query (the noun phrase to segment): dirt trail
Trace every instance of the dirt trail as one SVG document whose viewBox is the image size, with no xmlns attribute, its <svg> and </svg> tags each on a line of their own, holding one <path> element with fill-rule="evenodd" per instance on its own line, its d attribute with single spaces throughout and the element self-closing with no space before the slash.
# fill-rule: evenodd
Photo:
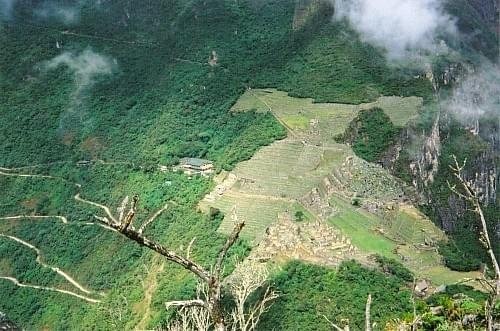
<svg viewBox="0 0 500 331">
<path fill-rule="evenodd" d="M 143 312 L 143 316 L 141 320 L 136 326 L 133 330 L 145 330 L 146 327 L 151 317 L 151 305 L 154 292 L 158 285 L 158 280 L 157 276 L 164 270 L 165 263 L 158 264 L 159 257 L 156 254 L 153 259 L 151 271 L 148 273 L 147 277 L 144 281 L 145 292 L 143 301 L 139 305 L 144 307 L 145 311 Z"/>
<path fill-rule="evenodd" d="M 286 128 L 289 133 L 295 138 L 300 139 L 300 138 L 292 128 L 287 124 L 275 113 L 274 113 L 272 108 L 269 103 L 265 100 L 261 98 L 251 91 L 252 96 L 253 96 L 267 107 L 271 113 L 278 121 L 282 126 Z"/>
<path fill-rule="evenodd" d="M 6 176 L 19 177 L 29 177 L 42 178 L 53 179 L 57 179 L 59 178 L 47 175 L 41 175 L 27 174 L 23 174 L 4 172 L 7 171 L 12 171 L 10 170 L 5 170 L 5 168 L 0 168 L 4 170 L 0 170 L 0 175 Z"/>
<path fill-rule="evenodd" d="M 17 242 L 33 250 L 37 254 L 36 261 L 40 265 L 45 268 L 48 268 L 55 272 L 64 278 L 74 286 L 84 293 L 88 294 L 92 294 L 92 292 L 84 287 L 80 284 L 74 279 L 66 273 L 59 268 L 51 266 L 47 264 L 43 261 L 41 251 L 35 246 L 17 237 L 3 234 L 0 233 L 0 237 L 7 238 Z"/>
<path fill-rule="evenodd" d="M 4 217 L 0 217 L 0 220 L 13 220 L 32 219 L 53 219 L 53 218 L 61 220 L 62 223 L 67 224 L 69 223 L 67 218 L 63 216 L 49 216 L 29 215 L 19 215 L 17 216 L 12 216 Z"/>
<path fill-rule="evenodd" d="M 38 289 L 43 290 L 61 293 L 73 296 L 91 303 L 99 303 L 102 301 L 95 299 L 94 299 L 75 293 L 71 291 L 63 290 L 55 288 L 35 285 L 21 283 L 19 280 L 13 277 L 0 276 L 0 279 L 6 280 L 10 281 L 19 287 Z"/>
<path fill-rule="evenodd" d="M 37 247 L 17 237 L 0 233 L 0 237 L 7 238 L 25 246 L 37 253 L 36 262 L 43 267 L 50 269 L 65 279 L 80 291 L 86 294 L 93 294 L 94 292 L 86 288 L 65 272 L 59 268 L 48 265 L 43 260 L 41 252 Z M 13 277 L 1 276 L 0 279 L 8 280 L 20 287 L 24 287 L 51 291 L 71 295 L 92 303 L 97 303 L 101 301 L 70 291 L 49 287 L 21 283 L 19 280 Z M 6 173 L 5 171 L 11 171 L 14 169 L 1 168 L 0 175 L 20 177 L 30 177 L 62 180 L 72 184 L 79 189 L 81 188 L 81 184 L 75 183 L 62 178 L 52 176 L 32 174 Z M 68 219 L 63 216 L 49 216 L 27 215 L 19 215 L 13 216 L 0 217 L 0 220 L 42 219 L 48 219 L 55 218 L 61 220 L 62 223 L 69 224 Z M 79 197 L 80 193 L 77 193 L 74 197 L 74 199 L 104 209 L 108 215 L 112 215 L 109 209 L 102 205 L 85 200 Z"/>
<path fill-rule="evenodd" d="M 77 193 L 74 197 L 75 200 L 97 207 L 105 211 L 105 212 L 110 219 L 116 223 L 118 223 L 116 219 L 114 217 L 109 208 L 106 206 L 92 201 L 86 200 L 80 197 L 80 193 Z"/>
<path fill-rule="evenodd" d="M 0 170 L 7 171 L 16 171 L 26 169 L 31 169 L 40 167 L 53 165 L 60 164 L 67 164 L 71 162 L 69 161 L 54 161 L 56 162 L 52 162 L 39 164 L 24 166 L 12 168 L 0 167 Z"/>
</svg>

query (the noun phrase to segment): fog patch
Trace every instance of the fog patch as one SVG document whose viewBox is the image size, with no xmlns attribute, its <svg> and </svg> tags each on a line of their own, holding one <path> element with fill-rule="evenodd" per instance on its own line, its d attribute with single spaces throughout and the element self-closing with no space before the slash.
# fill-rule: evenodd
<svg viewBox="0 0 500 331">
<path fill-rule="evenodd" d="M 0 20 L 1 18 L 10 19 L 12 16 L 12 11 L 13 11 L 16 0 L 0 0 Z"/>
<path fill-rule="evenodd" d="M 59 21 L 67 25 L 77 23 L 80 18 L 80 10 L 79 6 L 72 6 L 58 5 L 52 2 L 45 2 L 44 4 L 34 10 L 34 15 L 40 18 L 47 19 L 54 19 Z"/>
<path fill-rule="evenodd" d="M 444 12 L 441 0 L 334 0 L 335 12 L 334 19 L 338 20 L 347 19 L 354 30 L 358 32 L 362 40 L 385 50 L 389 62 L 394 63 L 411 60 L 423 62 L 430 54 L 442 54 L 447 52 L 448 48 L 442 41 L 437 39 L 438 34 L 456 34 L 457 29 L 453 18 Z"/>
<path fill-rule="evenodd" d="M 87 49 L 78 54 L 71 52 L 65 52 L 48 61 L 43 64 L 44 70 L 53 70 L 62 67 L 66 68 L 73 74 L 74 88 L 71 94 L 67 109 L 62 113 L 60 118 L 59 133 L 63 134 L 67 131 L 75 132 L 82 126 L 87 129 L 92 126 L 92 122 L 85 108 L 85 101 L 91 88 L 92 88 L 100 77 L 113 75 L 117 68 L 117 61 L 113 59 L 95 52 L 90 49 Z"/>
<path fill-rule="evenodd" d="M 476 122 L 483 117 L 490 117 L 500 119 L 500 65 L 485 61 L 480 66 L 470 73 L 454 88 L 450 99 L 445 101 L 444 107 L 466 126 L 470 127 L 471 125 L 476 126 Z"/>
</svg>

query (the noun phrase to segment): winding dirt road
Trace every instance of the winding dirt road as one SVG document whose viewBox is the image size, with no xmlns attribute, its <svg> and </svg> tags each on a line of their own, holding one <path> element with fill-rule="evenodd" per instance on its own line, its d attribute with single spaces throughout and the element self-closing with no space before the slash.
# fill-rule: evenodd
<svg viewBox="0 0 500 331">
<path fill-rule="evenodd" d="M 24 246 L 29 248 L 35 252 L 37 256 L 35 261 L 43 267 L 50 269 L 58 274 L 64 278 L 74 286 L 84 293 L 88 294 L 92 294 L 93 292 L 87 289 L 66 273 L 59 268 L 51 266 L 47 264 L 43 261 L 41 251 L 35 246 L 17 237 L 9 235 L 1 234 L 0 232 L 0 237 L 7 238 L 12 240 L 23 245 Z"/>
<path fill-rule="evenodd" d="M 71 291 L 65 290 L 49 287 L 34 285 L 21 283 L 18 279 L 14 278 L 15 277 L 0 276 L 0 280 L 1 279 L 10 281 L 19 287 L 38 289 L 43 290 L 61 293 L 68 295 L 73 296 L 91 303 L 99 303 L 102 301 L 95 299 L 94 299 L 81 295 Z"/>
</svg>

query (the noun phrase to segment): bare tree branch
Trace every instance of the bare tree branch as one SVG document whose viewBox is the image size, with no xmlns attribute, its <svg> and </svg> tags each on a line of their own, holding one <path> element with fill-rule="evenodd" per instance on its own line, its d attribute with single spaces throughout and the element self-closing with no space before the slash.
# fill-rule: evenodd
<svg viewBox="0 0 500 331">
<path fill-rule="evenodd" d="M 118 209 L 119 215 L 118 221 L 121 223 L 123 220 L 125 214 L 124 213 L 129 200 L 129 198 L 127 195 L 123 200 L 121 205 Z"/>
<path fill-rule="evenodd" d="M 166 210 L 168 209 L 168 203 L 162 207 L 162 208 L 157 211 L 146 221 L 141 225 L 138 231 L 141 235 L 143 233 L 147 226 L 148 226 Z M 186 257 L 189 258 L 189 257 L 190 256 Z"/>
<path fill-rule="evenodd" d="M 187 248 L 186 253 L 186 258 L 189 259 L 190 257 L 191 252 L 192 248 L 192 246 L 194 243 L 196 239 L 196 237 L 194 237 L 190 242 Z"/>
<path fill-rule="evenodd" d="M 137 204 L 139 199 L 137 195 L 134 195 L 133 199 L 132 200 L 131 206 L 129 210 L 121 223 L 121 232 L 127 230 L 129 226 L 131 226 L 136 214 Z"/>
<path fill-rule="evenodd" d="M 365 329 L 366 331 L 370 331 L 372 330 L 371 321 L 371 308 L 372 298 L 371 294 L 368 294 L 368 296 L 365 309 Z"/>
<path fill-rule="evenodd" d="M 216 262 L 210 272 L 200 265 L 190 259 L 190 254 L 194 239 L 189 244 L 186 258 L 162 245 L 144 236 L 143 233 L 147 226 L 152 222 L 164 211 L 168 208 L 168 204 L 156 212 L 148 219 L 136 230 L 133 225 L 137 212 L 138 196 L 133 197 L 132 202 L 128 203 L 128 198 L 123 199 L 121 206 L 117 209 L 119 217 L 115 218 L 108 207 L 102 205 L 94 202 L 83 199 L 77 194 L 74 199 L 102 209 L 106 213 L 106 217 L 96 215 L 95 218 L 99 221 L 106 227 L 118 232 L 142 246 L 146 247 L 165 257 L 170 261 L 178 264 L 194 274 L 207 285 L 207 291 L 204 299 L 196 298 L 198 299 L 183 301 L 173 301 L 166 304 L 167 308 L 173 306 L 180 306 L 188 310 L 202 307 L 207 312 L 210 324 L 214 326 L 215 330 L 222 331 L 226 330 L 225 314 L 222 303 L 222 285 L 221 278 L 223 262 L 230 248 L 236 241 L 244 226 L 244 222 L 236 222 L 236 226 L 219 253 Z M 267 292 L 262 304 L 255 306 L 255 311 L 252 320 L 256 323 L 261 314 L 265 311 L 267 302 L 275 297 L 275 292 Z M 185 312 L 181 317 L 185 319 L 187 318 L 198 319 L 194 322 L 194 326 L 206 320 L 201 317 L 192 316 L 192 312 Z M 170 329 L 175 330 L 193 325 L 187 320 L 185 320 L 188 324 L 178 320 L 175 325 Z M 124 212 L 128 204 L 130 205 L 128 212 Z M 233 218 L 237 221 L 235 213 Z"/>
<path fill-rule="evenodd" d="M 254 260 L 247 260 L 237 265 L 235 270 L 229 278 L 229 289 L 235 300 L 235 306 L 231 314 L 233 331 L 250 331 L 255 330 L 258 323 L 263 313 L 267 311 L 270 305 L 270 302 L 279 296 L 276 292 L 267 287 L 264 294 L 260 300 L 253 305 L 248 306 L 248 302 L 251 295 L 258 289 L 264 286 L 268 278 L 269 273 L 266 266 Z"/>
<path fill-rule="evenodd" d="M 480 240 L 485 247 L 490 257 L 495 273 L 496 284 L 495 295 L 498 299 L 500 295 L 500 268 L 491 244 L 486 220 L 483 212 L 478 194 L 472 186 L 467 182 L 462 173 L 466 165 L 466 158 L 461 166 L 455 155 L 453 155 L 455 165 L 450 167 L 454 173 L 454 175 L 460 183 L 465 193 L 460 192 L 456 187 L 456 185 L 452 186 L 448 183 L 450 190 L 457 195 L 470 203 L 474 206 L 474 212 L 478 214 L 481 222 L 482 230 Z"/>
<path fill-rule="evenodd" d="M 347 324 L 343 329 L 339 327 L 339 326 L 335 324 L 331 321 L 324 315 L 322 315 L 329 323 L 335 330 L 340 331 L 349 331 L 349 327 Z"/>
<path fill-rule="evenodd" d="M 197 276 L 203 280 L 208 281 L 210 277 L 210 273 L 201 266 L 194 262 L 181 256 L 175 252 L 162 245 L 155 242 L 145 237 L 132 228 L 125 228 L 125 230 L 121 224 L 115 224 L 108 221 L 106 225 L 119 232 L 123 235 L 139 244 L 148 248 L 154 251 L 163 256 L 169 260 L 180 265 L 186 269 L 192 272 Z"/>
<path fill-rule="evenodd" d="M 233 213 L 232 217 L 236 224 L 232 232 L 222 249 L 220 250 L 215 267 L 214 274 L 215 272 L 216 277 L 220 278 L 222 264 L 227 253 L 229 249 L 235 242 L 238 238 L 245 224 L 244 222 L 238 222 L 236 213 L 233 209 Z"/>
<path fill-rule="evenodd" d="M 172 307 L 186 307 L 184 308 L 197 306 L 202 307 L 206 307 L 205 303 L 203 300 L 199 299 L 192 299 L 194 300 L 174 301 L 170 301 L 166 303 L 165 304 L 167 310 L 171 308 Z"/>
</svg>

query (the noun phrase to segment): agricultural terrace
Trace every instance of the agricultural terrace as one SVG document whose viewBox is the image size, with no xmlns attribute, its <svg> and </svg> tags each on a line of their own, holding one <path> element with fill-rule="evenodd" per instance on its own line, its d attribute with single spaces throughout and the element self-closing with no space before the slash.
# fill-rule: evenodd
<svg viewBox="0 0 500 331">
<path fill-rule="evenodd" d="M 234 213 L 247 224 L 241 235 L 256 246 L 266 234 L 266 229 L 277 221 L 280 215 L 288 214 L 292 219 L 299 205 L 307 213 L 306 221 L 326 222 L 343 232 L 358 250 L 366 255 L 377 254 L 402 260 L 404 264 L 418 275 L 430 274 L 433 281 L 440 284 L 475 276 L 471 274 L 453 272 L 443 266 L 441 259 L 434 246 L 437 241 L 447 239 L 443 233 L 405 200 L 411 190 L 381 167 L 358 158 L 349 146 L 337 143 L 332 139 L 335 135 L 343 133 L 360 110 L 381 107 L 397 126 L 403 126 L 417 114 L 422 106 L 422 98 L 382 97 L 375 102 L 357 105 L 316 103 L 312 99 L 290 98 L 287 93 L 272 89 L 247 90 L 230 111 L 239 112 L 245 111 L 270 112 L 288 129 L 288 138 L 262 148 L 249 160 L 239 163 L 232 172 L 219 176 L 217 188 L 200 202 L 202 210 L 217 208 L 227 215 Z M 235 221 L 228 216 L 223 221 L 219 229 L 223 233 L 230 233 Z"/>
<path fill-rule="evenodd" d="M 313 99 L 307 98 L 292 98 L 285 92 L 274 89 L 248 89 L 230 111 L 237 112 L 253 110 L 260 112 L 271 111 L 279 121 L 296 135 L 302 137 L 317 138 L 313 141 L 325 143 L 333 141 L 333 137 L 344 132 L 347 127 L 360 110 L 377 107 L 382 108 L 396 126 L 405 126 L 409 120 L 416 117 L 422 106 L 424 100 L 419 97 L 399 97 L 395 96 L 381 97 L 374 102 L 356 105 L 328 103 L 315 103 Z"/>
</svg>

